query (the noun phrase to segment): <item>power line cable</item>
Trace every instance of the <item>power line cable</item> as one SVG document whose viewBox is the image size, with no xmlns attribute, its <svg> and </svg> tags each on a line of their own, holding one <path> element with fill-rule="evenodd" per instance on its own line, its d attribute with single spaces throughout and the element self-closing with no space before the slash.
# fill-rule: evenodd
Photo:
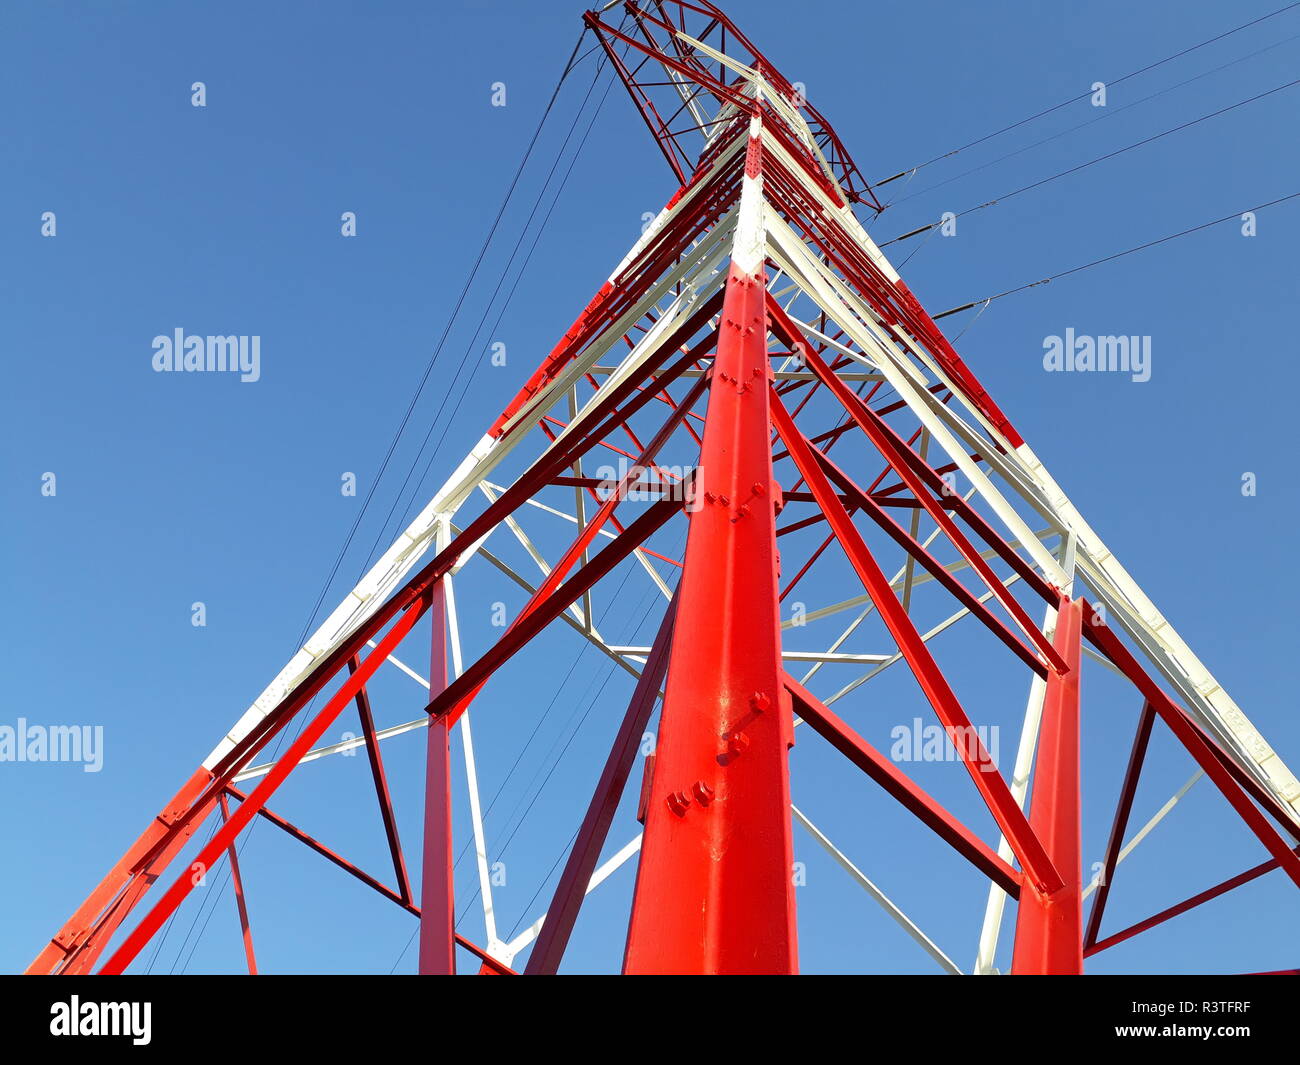
<svg viewBox="0 0 1300 1065">
<path fill-rule="evenodd" d="M 874 189 L 903 177 L 915 173 L 924 168 L 1038 119 L 1093 95 L 1091 89 L 975 139 L 954 149 L 933 157 L 913 167 L 905 169 L 874 184 Z M 1109 88 L 1157 68 L 1177 59 L 1300 6 L 1300 0 L 1296 1 L 1145 66 L 1105 83 Z"/>
<path fill-rule="evenodd" d="M 999 204 L 1009 199 L 1044 185 L 1163 138 L 1300 84 L 1300 77 L 1288 82 L 1161 132 L 1020 187 L 1012 191 L 961 211 L 953 213 L 946 218 L 917 228 L 877 245 L 882 248 L 933 230 L 953 220 Z"/>
<path fill-rule="evenodd" d="M 448 401 L 469 362 L 496 299 L 509 273 L 508 269 L 502 271 L 467 348 L 430 421 L 424 438 L 395 497 L 368 555 L 367 568 L 381 544 L 389 537 L 388 526 L 396 512 L 408 516 L 414 500 L 445 437 L 446 428 L 404 508 L 399 512 L 398 506 L 447 406 Z M 519 269 L 514 283 L 493 324 L 493 329 L 499 324 L 557 203 L 613 83 L 612 79 L 599 102 L 585 133 L 556 191 L 555 198 L 537 230 L 529 252 Z M 603 68 L 599 66 L 571 127 L 555 159 L 508 259 L 514 261 L 549 187 L 550 183 L 586 107 Z M 479 359 L 467 383 L 462 389 L 457 401 L 450 409 L 454 414 L 482 364 Z"/>
<path fill-rule="evenodd" d="M 1235 212 L 1097 259 L 987 297 L 966 303 L 932 316 L 932 320 L 938 320 L 982 304 L 986 306 L 991 302 L 1071 275 L 1218 225 L 1230 220 L 1239 219 L 1247 213 L 1255 213 L 1300 197 L 1300 190 L 1242 211 Z"/>
<path fill-rule="evenodd" d="M 1169 93 L 1211 75 L 1259 56 L 1300 38 L 1300 34 L 1296 34 L 1273 43 L 1132 102 L 1115 108 L 1105 108 L 1102 114 L 1087 121 L 1058 132 L 963 172 L 891 201 L 888 206 L 893 206 L 926 194 L 1040 146 Z"/>
<path fill-rule="evenodd" d="M 474 281 L 540 135 L 562 87 L 575 65 L 575 59 L 586 31 L 584 27 L 554 88 L 539 122 L 530 140 L 468 275 L 435 348 L 426 365 L 419 382 L 357 516 L 345 540 L 299 640 L 299 647 L 305 640 L 380 482 L 431 374 Z"/>
<path fill-rule="evenodd" d="M 585 145 L 599 111 L 599 105 L 571 161 L 555 197 L 534 237 L 531 245 L 492 326 L 493 334 L 497 330 L 532 259 L 544 230 L 559 201 L 559 196 L 567 182 Z M 410 511 L 426 482 L 433 465 L 447 437 L 445 431 L 435 446 L 407 503 L 405 514 L 409 516 Z M 464 397 L 468 392 L 484 363 L 480 360 L 474 363 L 474 368 L 451 410 L 459 410 Z M 601 101 L 602 105 L 613 82 L 611 81 Z"/>
</svg>

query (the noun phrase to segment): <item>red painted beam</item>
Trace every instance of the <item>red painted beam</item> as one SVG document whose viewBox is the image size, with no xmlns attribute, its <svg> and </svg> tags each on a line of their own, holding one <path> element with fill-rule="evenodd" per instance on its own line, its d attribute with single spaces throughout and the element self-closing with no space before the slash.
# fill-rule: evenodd
<svg viewBox="0 0 1300 1065">
<path fill-rule="evenodd" d="M 215 803 L 215 797 L 201 798 L 213 775 L 200 767 L 96 887 L 33 961 L 26 971 L 30 976 L 85 971 L 95 963 L 105 944 L 129 913 L 135 899 L 148 887 L 142 882 L 155 878 L 187 841 Z M 183 827 L 174 823 L 184 813 L 193 809 L 197 803 L 202 805 Z"/>
<path fill-rule="evenodd" d="M 1084 937 L 1084 951 L 1096 943 L 1105 906 L 1129 819 L 1136 790 L 1153 726 L 1155 714 L 1149 703 L 1144 701 L 1119 797 L 1104 860 L 1101 876 L 1090 913 Z"/>
<path fill-rule="evenodd" d="M 200 852 L 194 862 L 210 869 L 216 859 L 274 793 L 361 687 L 413 626 L 427 608 L 427 596 L 413 602 L 379 642 L 377 648 L 363 660 L 357 673 L 348 678 L 311 723 L 302 732 L 249 797 Z M 121 974 L 153 935 L 189 894 L 195 884 L 186 868 L 168 890 L 128 936 L 100 970 L 105 974 Z"/>
<path fill-rule="evenodd" d="M 820 465 L 818 452 L 807 442 L 773 391 L 771 409 L 774 424 L 795 463 L 807 481 L 860 580 L 926 696 L 950 736 L 962 738 L 957 745 L 964 766 L 1032 882 L 1041 889 L 1053 892 L 1064 883 L 970 722 L 949 683 L 856 527 Z"/>
<path fill-rule="evenodd" d="M 1066 668 L 1051 671 L 1047 679 L 1031 796 L 1030 825 L 1043 844 L 1064 883 L 1053 892 L 1027 891 L 1020 897 L 1011 971 L 1016 974 L 1053 975 L 1081 975 L 1083 970 L 1081 877 L 1080 712 L 1081 600 L 1062 601 L 1057 616 L 1054 646 Z"/>
<path fill-rule="evenodd" d="M 775 533 L 776 492 L 772 475 L 769 405 L 771 372 L 767 354 L 763 277 L 744 274 L 733 264 L 727 281 L 696 489 L 703 505 L 691 514 L 684 567 L 677 593 L 676 639 L 672 648 L 624 964 L 626 973 L 793 973 L 797 967 L 788 758 L 793 726 L 782 684 Z"/>
<path fill-rule="evenodd" d="M 516 620 L 487 652 L 466 669 L 426 706 L 426 711 L 434 716 L 446 714 L 453 717 L 467 706 L 477 690 L 507 661 L 543 629 L 626 558 L 643 542 L 684 507 L 680 500 L 662 499 L 649 505 L 643 514 L 542 601 L 530 600 L 531 609 Z"/>
<path fill-rule="evenodd" d="M 454 856 L 451 809 L 450 718 L 443 714 L 430 718 L 427 741 L 423 853 L 418 971 L 422 975 L 455 975 Z M 445 690 L 448 680 L 446 608 L 446 587 L 441 579 L 433 588 L 431 608 L 432 630 L 429 679 L 431 697 Z"/>
<path fill-rule="evenodd" d="M 357 691 L 356 704 L 365 742 L 370 767 L 399 890 L 404 900 L 410 900 L 412 895 L 391 798 L 375 728 L 367 689 L 363 686 Z M 349 673 L 355 673 L 358 667 L 358 660 L 354 655 L 348 662 Z"/>
<path fill-rule="evenodd" d="M 231 868 L 232 882 L 237 904 L 248 970 L 250 975 L 257 975 L 257 968 L 249 920 L 235 843 L 232 841 L 228 849 L 228 858 Z M 220 811 L 223 824 L 229 821 L 229 808 L 225 793 L 220 796 Z"/>
<path fill-rule="evenodd" d="M 279 814 L 263 805 L 257 812 L 257 816 L 264 819 L 378 893 L 418 916 L 420 911 L 411 899 L 403 899 L 402 895 L 325 845 Z M 223 792 L 241 802 L 248 800 L 248 795 L 232 785 L 226 787 Z"/>
<path fill-rule="evenodd" d="M 896 521 L 869 495 L 859 487 L 822 452 L 814 451 L 813 455 L 823 468 L 832 484 L 837 486 L 852 503 L 869 517 L 977 619 L 1027 665 L 1041 676 L 1047 676 L 1048 669 L 1035 653 L 970 590 L 906 529 Z M 992 583 L 1009 595 L 1009 590 L 993 575 Z M 1034 634 L 1041 639 L 1041 633 L 1034 629 Z"/>
<path fill-rule="evenodd" d="M 1258 878 L 1278 868 L 1281 863 L 1276 857 L 1259 864 L 1154 915 L 1106 938 L 1085 950 L 1085 956 L 1089 957 L 1125 941 L 1137 935 Z"/>
<path fill-rule="evenodd" d="M 1115 634 L 1091 608 L 1084 605 L 1085 634 L 1137 688 L 1255 835 L 1296 885 L 1300 887 L 1300 858 L 1254 803 L 1227 766 L 1217 747 L 1169 696 L 1159 687 Z"/>
<path fill-rule="evenodd" d="M 1022 876 L 1002 859 L 989 846 L 916 784 L 891 761 L 872 746 L 819 700 L 787 673 L 783 681 L 793 698 L 795 712 L 813 729 L 940 837 L 1014 898 L 1020 897 Z"/>
</svg>

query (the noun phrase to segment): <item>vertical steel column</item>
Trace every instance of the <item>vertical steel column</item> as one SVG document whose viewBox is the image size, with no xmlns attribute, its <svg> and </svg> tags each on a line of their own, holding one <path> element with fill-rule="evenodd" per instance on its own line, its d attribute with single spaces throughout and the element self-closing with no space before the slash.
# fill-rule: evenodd
<svg viewBox="0 0 1300 1065">
<path fill-rule="evenodd" d="M 454 975 L 455 967 L 453 846 L 451 811 L 451 788 L 448 714 L 438 714 L 430 718 L 427 750 L 425 808 L 418 971 L 423 975 Z M 446 689 L 448 679 L 446 604 L 445 586 L 440 578 L 431 591 L 432 636 L 429 680 L 431 699 Z"/>
<path fill-rule="evenodd" d="M 791 973 L 797 966 L 788 757 L 793 734 L 790 703 L 782 685 L 775 522 L 778 489 L 773 480 L 761 204 L 761 150 L 756 118 L 752 125 L 735 244 L 724 299 L 696 489 L 699 506 L 691 515 L 673 642 L 624 965 L 627 973 Z"/>
<path fill-rule="evenodd" d="M 1031 793 L 1030 824 L 1065 884 L 1049 894 L 1025 886 L 1020 897 L 1011 971 L 1016 974 L 1079 975 L 1083 970 L 1082 939 L 1082 848 L 1081 843 L 1079 682 L 1082 629 L 1082 601 L 1061 601 L 1053 645 L 1066 663 L 1066 670 L 1049 672 L 1043 706 L 1041 733 Z"/>
</svg>

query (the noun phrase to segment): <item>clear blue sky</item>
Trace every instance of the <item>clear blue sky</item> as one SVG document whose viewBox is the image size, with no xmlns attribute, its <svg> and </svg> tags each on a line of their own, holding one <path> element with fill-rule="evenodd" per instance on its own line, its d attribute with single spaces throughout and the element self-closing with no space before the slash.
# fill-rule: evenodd
<svg viewBox="0 0 1300 1065">
<path fill-rule="evenodd" d="M 0 847 L 9 868 L 0 892 L 0 969 L 22 969 L 292 652 L 579 30 L 580 4 L 463 0 L 446 3 L 7 3 L 0 15 L 0 310 L 7 360 L 4 459 L 7 695 L 0 723 L 93 724 L 106 730 L 103 772 L 56 764 L 0 764 Z M 958 347 L 1101 534 L 1283 756 L 1300 763 L 1292 684 L 1298 583 L 1293 559 L 1296 246 L 1300 201 L 1261 215 L 1254 239 L 1230 224 L 992 305 Z M 783 4 L 731 4 L 744 29 L 832 122 L 870 179 L 888 175 L 1282 5 L 1191 2 Z M 326 602 L 332 606 L 360 572 L 418 448 L 454 368 L 506 342 L 508 367 L 486 367 L 444 413 L 421 502 L 446 476 L 674 190 L 670 175 L 620 87 L 613 88 L 509 306 L 474 329 L 593 74 L 591 57 L 568 81 L 491 253 Z M 902 272 L 933 312 L 1300 189 L 1296 89 L 1281 93 L 960 221 L 957 237 L 931 239 Z M 1299 8 L 1112 90 L 1112 110 L 1280 41 L 1275 48 L 932 191 L 931 185 L 1098 115 L 1085 101 L 920 173 L 872 231 L 884 239 L 1293 79 L 1300 59 Z M 243 853 L 255 938 L 265 971 L 413 971 L 412 919 L 264 824 Z M 794 752 L 794 798 L 965 968 L 973 961 L 983 883 L 874 790 L 804 738 Z M 496 897 L 504 933 L 540 911 L 534 896 L 576 823 L 629 686 L 586 653 L 488 822 L 503 841 L 574 727 L 575 738 L 505 855 L 509 881 Z M 1094 971 L 1243 971 L 1296 965 L 1297 896 L 1276 873 L 1095 961 Z M 1256 863 L 1262 851 L 1203 782 L 1121 871 L 1106 924 L 1112 931 Z M 797 834 L 805 970 L 933 972 L 932 964 L 806 837 Z M 363 757 L 307 767 L 272 805 L 381 876 L 386 856 Z M 1103 677 L 1087 678 L 1085 861 L 1099 860 L 1138 703 Z M 489 798 L 572 660 L 567 657 L 485 693 L 474 723 Z M 235 909 L 221 871 L 182 908 L 153 971 L 238 971 Z M 259 382 L 151 372 L 152 338 L 175 329 L 262 337 Z M 1065 331 L 1152 336 L 1152 380 L 1043 373 L 1042 339 Z M 617 966 L 632 866 L 590 899 L 570 952 L 576 971 Z M 404 835 L 417 866 L 420 741 L 407 736 L 386 748 Z M 1162 735 L 1134 817 L 1148 817 L 1191 771 Z M 1025 692 L 976 683 L 971 701 L 1002 727 L 1008 763 Z M 398 673 L 374 685 L 381 725 L 416 717 L 422 692 Z M 468 653 L 491 642 L 487 603 L 513 594 L 492 583 L 465 602 Z M 644 601 L 610 605 L 605 627 L 633 639 Z M 962 785 L 923 765 L 916 776 L 956 806 Z M 358 237 L 339 236 L 341 212 L 357 212 Z M 610 840 L 617 847 L 636 829 L 625 811 Z M 358 474 L 359 497 L 339 494 L 342 472 Z M 192 82 L 206 82 L 207 107 L 191 107 Z M 1241 496 L 1244 471 L 1258 474 L 1258 496 Z M 57 238 L 40 236 L 45 211 L 57 214 Z M 206 603 L 207 627 L 191 626 L 192 602 Z M 489 106 L 496 81 L 506 82 L 508 106 Z M 44 472 L 57 473 L 58 496 L 41 496 Z M 842 589 L 811 589 L 814 604 Z"/>
</svg>

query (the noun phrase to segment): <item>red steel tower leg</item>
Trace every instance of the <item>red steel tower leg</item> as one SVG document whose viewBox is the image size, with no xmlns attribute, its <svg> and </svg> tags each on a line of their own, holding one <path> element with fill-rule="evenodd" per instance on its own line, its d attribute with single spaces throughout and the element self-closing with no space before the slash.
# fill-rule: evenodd
<svg viewBox="0 0 1300 1065">
<path fill-rule="evenodd" d="M 419 944 L 419 973 L 423 975 L 455 975 L 453 850 L 449 740 L 450 725 L 447 713 L 432 716 L 429 723 L 426 771 L 425 822 Z M 445 689 L 448 678 L 445 588 L 441 580 L 433 587 L 431 613 L 433 628 L 430 673 L 430 695 L 435 696 Z"/>
<path fill-rule="evenodd" d="M 1020 898 L 1012 967 L 1013 974 L 1078 975 L 1083 971 L 1082 939 L 1079 674 L 1082 631 L 1082 601 L 1063 601 L 1058 616 L 1054 645 L 1068 669 L 1048 675 L 1042 715 L 1042 724 L 1031 797 L 1030 825 L 1043 843 L 1064 884 L 1054 892 L 1045 893 L 1026 887 Z"/>
<path fill-rule="evenodd" d="M 627 973 L 789 973 L 796 970 L 796 935 L 787 759 L 793 726 L 781 679 L 775 516 L 777 490 L 773 481 L 763 269 L 747 275 L 734 262 L 728 278 L 696 490 L 700 506 L 691 516 L 673 644 L 625 960 Z"/>
</svg>

